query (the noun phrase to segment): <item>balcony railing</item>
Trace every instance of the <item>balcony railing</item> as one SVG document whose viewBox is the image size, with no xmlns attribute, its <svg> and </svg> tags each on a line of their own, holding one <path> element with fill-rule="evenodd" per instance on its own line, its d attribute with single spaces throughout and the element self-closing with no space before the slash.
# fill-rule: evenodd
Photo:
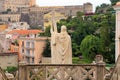
<svg viewBox="0 0 120 80">
<path fill-rule="evenodd" d="M 68 64 L 39 64 L 37 65 L 19 65 L 19 80 L 104 80 L 104 76 L 106 73 L 105 65 L 101 64 L 85 65 L 76 65 L 70 64 L 72 65 Z"/>
</svg>

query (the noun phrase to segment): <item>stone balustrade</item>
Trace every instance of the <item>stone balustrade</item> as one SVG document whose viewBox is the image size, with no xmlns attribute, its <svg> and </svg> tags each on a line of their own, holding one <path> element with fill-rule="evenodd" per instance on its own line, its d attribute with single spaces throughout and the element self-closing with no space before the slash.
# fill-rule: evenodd
<svg viewBox="0 0 120 80">
<path fill-rule="evenodd" d="M 25 64 L 25 65 L 23 64 L 21 65 L 19 65 L 19 80 L 104 80 L 104 76 L 106 73 L 105 65 L 103 64 L 97 64 L 83 65 L 63 64 L 42 64 L 34 65 L 30 64 L 32 65 L 28 64 L 29 65 Z"/>
</svg>

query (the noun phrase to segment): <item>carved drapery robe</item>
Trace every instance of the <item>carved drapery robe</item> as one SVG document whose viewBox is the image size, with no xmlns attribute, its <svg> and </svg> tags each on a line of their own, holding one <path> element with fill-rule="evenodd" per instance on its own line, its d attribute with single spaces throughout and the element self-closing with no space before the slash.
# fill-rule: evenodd
<svg viewBox="0 0 120 80">
<path fill-rule="evenodd" d="M 71 43 L 71 39 L 69 35 L 65 32 L 57 33 L 53 32 L 51 36 L 51 55 L 52 53 L 51 57 L 52 56 L 51 60 L 52 64 L 72 64 L 72 52 Z"/>
</svg>

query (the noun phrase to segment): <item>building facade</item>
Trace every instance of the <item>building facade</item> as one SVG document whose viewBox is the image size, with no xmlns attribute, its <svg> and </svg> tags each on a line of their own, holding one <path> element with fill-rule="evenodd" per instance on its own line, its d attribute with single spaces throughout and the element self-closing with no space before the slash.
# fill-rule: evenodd
<svg viewBox="0 0 120 80">
<path fill-rule="evenodd" d="M 36 3 L 35 4 L 36 0 L 0 0 L 0 5 L 1 3 L 0 8 L 1 13 L 2 12 L 10 10 L 10 11 L 15 12 L 19 11 L 20 8 L 33 6 L 37 4 Z"/>
<path fill-rule="evenodd" d="M 19 22 L 20 20 L 20 14 L 0 14 L 0 20 L 6 22 Z"/>
<path fill-rule="evenodd" d="M 39 38 L 28 38 L 30 39 L 26 38 L 20 38 L 19 41 L 19 47 L 20 59 L 21 57 L 20 61 L 24 61 L 24 62 L 33 64 L 37 64 L 41 63 L 42 58 L 42 54 L 45 47 L 46 41 L 47 38 L 41 38 L 43 37 Z"/>
<path fill-rule="evenodd" d="M 11 30 L 15 29 L 20 30 L 28 30 L 30 27 L 28 23 L 26 22 L 14 22 L 12 23 L 8 23 L 8 27 L 9 25 L 8 30 L 8 31 Z"/>
</svg>

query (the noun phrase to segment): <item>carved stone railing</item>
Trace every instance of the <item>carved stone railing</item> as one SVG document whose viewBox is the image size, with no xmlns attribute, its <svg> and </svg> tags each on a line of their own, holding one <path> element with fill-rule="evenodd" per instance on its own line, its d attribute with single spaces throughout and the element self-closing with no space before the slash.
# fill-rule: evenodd
<svg viewBox="0 0 120 80">
<path fill-rule="evenodd" d="M 8 80 L 7 77 L 1 68 L 0 66 L 0 80 Z"/>
<path fill-rule="evenodd" d="M 105 70 L 105 65 L 101 64 L 85 65 L 76 65 L 62 64 L 64 65 L 58 64 L 41 64 L 37 65 L 19 65 L 19 80 L 104 80 L 104 76 L 106 71 Z"/>
</svg>

